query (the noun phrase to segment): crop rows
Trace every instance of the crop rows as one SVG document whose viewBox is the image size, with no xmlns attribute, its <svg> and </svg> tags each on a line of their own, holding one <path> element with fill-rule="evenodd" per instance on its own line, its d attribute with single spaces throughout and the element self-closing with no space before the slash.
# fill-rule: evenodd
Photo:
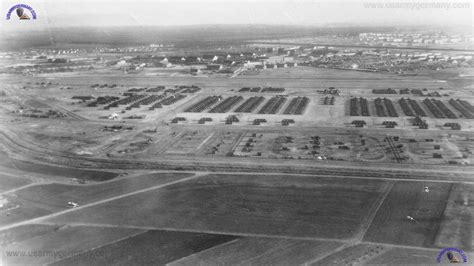
<svg viewBox="0 0 474 266">
<path fill-rule="evenodd" d="M 155 86 L 157 87 L 147 89 L 146 92 L 159 92 L 165 89 L 165 86 Z"/>
<path fill-rule="evenodd" d="M 261 114 L 274 114 L 278 113 L 278 112 L 286 101 L 288 99 L 287 98 L 280 96 L 277 96 L 273 97 L 262 107 L 258 113 Z"/>
<path fill-rule="evenodd" d="M 436 118 L 457 118 L 455 114 L 444 105 L 441 101 L 433 99 L 429 100 L 431 99 L 426 98 L 423 102 L 431 112 Z"/>
<path fill-rule="evenodd" d="M 374 102 L 376 110 L 377 116 L 381 117 L 385 117 L 387 116 L 384 109 L 382 99 L 380 98 L 378 98 L 374 100 Z"/>
<path fill-rule="evenodd" d="M 162 100 L 152 105 L 149 109 L 149 110 L 153 110 L 158 108 L 162 108 L 163 105 L 169 105 L 173 104 L 182 99 L 186 97 L 186 95 L 182 95 L 178 94 L 179 95 L 170 96 L 164 99 L 163 100 L 164 96 L 160 96 Z"/>
<path fill-rule="evenodd" d="M 402 109 L 403 113 L 407 116 L 415 116 L 408 103 L 406 99 L 405 98 L 401 98 L 398 102 Z"/>
<path fill-rule="evenodd" d="M 368 103 L 367 99 L 363 98 L 358 99 L 360 100 L 360 104 L 361 114 L 363 116 L 370 116 L 368 105 Z"/>
<path fill-rule="evenodd" d="M 261 92 L 263 93 L 264 92 L 279 93 L 281 93 L 285 91 L 285 88 L 276 88 L 270 87 L 266 87 L 264 88 L 263 88 Z"/>
<path fill-rule="evenodd" d="M 161 101 L 161 104 L 164 105 L 171 105 L 177 102 L 182 99 L 186 98 L 186 95 L 183 95 L 179 94 L 177 95 L 171 96 Z"/>
<path fill-rule="evenodd" d="M 254 87 L 252 88 L 248 87 L 244 87 L 240 89 L 239 92 L 260 92 L 261 88 L 259 87 Z"/>
<path fill-rule="evenodd" d="M 195 93 L 201 90 L 201 88 L 199 87 L 189 87 L 191 88 L 186 88 L 182 91 L 180 92 L 183 93 Z"/>
<path fill-rule="evenodd" d="M 372 93 L 377 94 L 397 94 L 396 90 L 389 88 L 387 89 L 374 89 L 373 88 Z"/>
<path fill-rule="evenodd" d="M 424 117 L 426 117 L 427 116 L 425 112 L 417 102 L 416 100 L 408 99 L 408 101 L 413 110 L 417 116 Z"/>
<path fill-rule="evenodd" d="M 434 116 L 437 118 L 446 118 L 444 114 L 438 109 L 432 101 L 427 98 L 423 101 L 423 102 Z"/>
<path fill-rule="evenodd" d="M 263 102 L 265 98 L 260 96 L 261 97 L 252 97 L 248 99 L 241 105 L 234 111 L 236 112 L 250 113 L 252 112 Z"/>
<path fill-rule="evenodd" d="M 450 99 L 449 102 L 451 106 L 452 106 L 466 118 L 470 119 L 474 119 L 474 117 L 464 106 L 459 103 L 460 100 L 458 99 L 459 100 Z"/>
<path fill-rule="evenodd" d="M 438 100 L 432 99 L 432 103 L 433 101 L 439 109 L 440 110 L 443 112 L 445 116 L 452 119 L 456 119 L 457 117 L 442 101 Z"/>
<path fill-rule="evenodd" d="M 462 105 L 471 112 L 473 112 L 474 114 L 474 107 L 468 102 L 464 100 L 459 100 L 458 98 L 458 100 L 460 103 Z"/>
<path fill-rule="evenodd" d="M 359 115 L 366 116 L 370 116 L 369 110 L 368 107 L 368 103 L 367 99 L 360 97 L 362 98 L 351 98 L 350 103 L 350 115 L 353 116 L 361 116 Z"/>
<path fill-rule="evenodd" d="M 398 113 L 397 113 L 395 108 L 391 100 L 386 98 L 384 98 L 383 101 L 385 105 L 389 116 L 392 117 L 398 117 Z"/>
<path fill-rule="evenodd" d="M 146 95 L 135 95 L 135 94 L 128 97 L 114 102 L 104 107 L 104 109 L 108 109 L 112 107 L 117 107 L 120 105 L 124 105 L 132 103 L 136 101 L 138 101 L 148 96 Z"/>
<path fill-rule="evenodd" d="M 152 95 L 150 96 L 132 104 L 125 109 L 129 110 L 133 108 L 139 108 L 141 104 L 142 105 L 148 105 L 165 97 L 162 95 Z"/>
<path fill-rule="evenodd" d="M 290 103 L 284 112 L 284 114 L 288 114 L 297 115 L 303 114 L 309 102 L 309 98 L 307 97 L 296 97 L 291 100 Z"/>
<path fill-rule="evenodd" d="M 147 88 L 132 88 L 126 91 L 131 92 L 141 92 L 145 90 L 147 90 Z"/>
<path fill-rule="evenodd" d="M 350 101 L 350 116 L 358 116 L 360 115 L 359 110 L 359 103 L 358 98 L 351 98 Z"/>
<path fill-rule="evenodd" d="M 242 96 L 234 96 L 226 99 L 216 106 L 209 111 L 211 113 L 225 113 L 231 110 L 233 106 L 234 106 L 244 99 L 243 98 Z"/>
<path fill-rule="evenodd" d="M 385 116 L 394 117 L 398 117 L 398 114 L 391 100 L 386 98 L 380 99 L 382 98 L 378 98 L 374 100 L 377 116 L 382 117 L 387 117 Z M 384 111 L 386 110 L 387 112 Z M 384 107 L 385 105 L 385 109 Z"/>
<path fill-rule="evenodd" d="M 91 102 L 86 106 L 91 107 L 95 107 L 99 104 L 101 105 L 111 103 L 111 102 L 119 100 L 120 98 L 116 96 L 99 96 L 95 101 Z"/>
<path fill-rule="evenodd" d="M 72 96 L 72 99 L 76 99 L 84 101 L 90 100 L 94 98 L 93 96 Z"/>
<path fill-rule="evenodd" d="M 206 109 L 218 102 L 221 98 L 220 96 L 210 96 L 206 98 L 186 109 L 185 112 L 201 112 Z"/>
</svg>

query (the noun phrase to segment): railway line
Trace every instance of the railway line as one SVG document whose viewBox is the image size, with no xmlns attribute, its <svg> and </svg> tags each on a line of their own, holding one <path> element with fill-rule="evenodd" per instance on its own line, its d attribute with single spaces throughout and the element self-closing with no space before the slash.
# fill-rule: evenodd
<svg viewBox="0 0 474 266">
<path fill-rule="evenodd" d="M 395 158 L 398 163 L 403 163 L 403 158 L 400 154 L 400 152 L 398 148 L 395 145 L 392 137 L 386 137 L 385 140 L 388 143 L 389 147 L 389 148 L 393 154 Z"/>
<path fill-rule="evenodd" d="M 33 159 L 39 163 L 46 163 L 68 167 L 126 170 L 127 169 L 151 169 L 189 171 L 234 172 L 245 172 L 266 173 L 270 172 L 312 175 L 320 176 L 347 177 L 366 179 L 385 179 L 408 180 L 428 180 L 448 182 L 457 182 L 474 183 L 474 181 L 469 173 L 434 171 L 428 170 L 424 171 L 409 169 L 394 169 L 367 167 L 360 167 L 356 168 L 343 166 L 318 164 L 313 161 L 285 163 L 284 160 L 256 160 L 228 157 L 224 157 L 210 161 L 206 158 L 189 158 L 185 156 L 169 156 L 148 161 L 144 160 L 132 160 L 82 157 L 64 153 L 60 153 L 43 148 L 33 147 L 19 143 L 22 141 L 0 129 L 0 137 L 6 141 L 2 141 L 4 147 L 15 151 L 16 157 L 21 157 L 30 161 Z"/>
<path fill-rule="evenodd" d="M 71 111 L 65 108 L 54 104 L 47 101 L 41 99 L 37 97 L 29 95 L 24 95 L 31 99 L 35 100 L 49 106 L 54 109 L 58 110 L 65 114 L 67 116 L 73 119 L 81 121 L 90 121 L 90 120 L 79 115 L 78 115 Z"/>
</svg>

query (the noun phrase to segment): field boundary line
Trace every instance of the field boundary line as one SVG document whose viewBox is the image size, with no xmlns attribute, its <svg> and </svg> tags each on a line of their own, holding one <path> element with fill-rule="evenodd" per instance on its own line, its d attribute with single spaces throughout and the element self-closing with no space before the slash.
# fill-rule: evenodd
<svg viewBox="0 0 474 266">
<path fill-rule="evenodd" d="M 391 247 L 396 248 L 400 248 L 413 249 L 429 251 L 436 251 L 438 254 L 441 248 L 431 247 L 433 248 L 428 247 L 414 246 L 405 245 L 395 244 L 386 243 L 376 242 L 366 241 L 362 241 L 358 244 L 364 244 L 377 245 Z"/>
<path fill-rule="evenodd" d="M 195 150 L 198 150 L 206 143 L 214 136 L 216 132 L 213 132 L 208 136 L 199 144 Z"/>
<path fill-rule="evenodd" d="M 181 261 L 203 253 L 217 248 L 220 247 L 224 246 L 237 242 L 241 240 L 241 238 L 237 238 L 230 241 L 217 245 L 207 249 L 203 250 L 199 252 L 195 253 L 189 255 L 178 259 L 170 262 L 165 265 L 170 265 L 170 266 L 180 262 Z"/>
<path fill-rule="evenodd" d="M 328 238 L 308 237 L 290 236 L 282 235 L 274 235 L 254 233 L 231 232 L 223 231 L 201 230 L 197 229 L 179 228 L 162 227 L 154 226 L 145 226 L 123 225 L 104 224 L 96 223 L 84 223 L 68 222 L 67 225 L 76 226 L 106 227 L 118 228 L 137 229 L 163 231 L 178 232 L 199 233 L 205 234 L 226 235 L 244 237 L 262 238 L 277 239 L 300 240 L 307 241 L 328 241 L 346 243 L 352 240 L 349 239 L 340 239 Z M 47 222 L 49 221 L 41 222 L 41 221 L 37 224 L 52 225 L 62 224 L 64 223 Z"/>
<path fill-rule="evenodd" d="M 105 203 L 130 196 L 157 189 L 183 182 L 198 178 L 204 175 L 199 173 L 192 176 L 177 180 L 167 183 L 154 186 L 139 190 L 124 194 L 109 198 L 101 200 L 91 203 L 79 206 L 74 208 L 68 209 L 47 215 L 16 223 L 0 227 L 0 231 L 7 230 L 16 227 L 20 226 L 34 223 L 39 222 L 43 220 L 48 219 L 64 214 L 72 212 L 97 205 Z"/>
<path fill-rule="evenodd" d="M 72 258 L 76 256 L 80 256 L 87 253 L 98 249 L 104 247 L 108 245 L 111 245 L 116 243 L 130 238 L 135 237 L 139 235 L 147 233 L 149 231 L 141 231 L 143 232 L 138 232 L 134 234 L 128 235 L 130 236 L 125 236 L 114 241 L 109 242 L 90 249 L 77 254 L 55 260 L 52 261 L 45 264 L 45 265 L 49 265 L 53 264 L 57 262 L 60 262 L 67 259 Z"/>
<path fill-rule="evenodd" d="M 375 219 L 376 215 L 383 204 L 385 200 L 392 190 L 394 186 L 394 182 L 389 182 L 385 187 L 383 192 L 379 198 L 379 203 L 374 206 L 374 210 L 370 212 L 370 214 L 367 219 L 365 223 L 363 223 L 361 227 L 362 227 L 356 238 L 359 244 L 362 240 L 363 240 L 368 230 L 372 224 L 374 219 Z"/>
<path fill-rule="evenodd" d="M 321 255 L 308 262 L 304 263 L 304 265 L 309 265 L 324 259 L 334 254 L 347 248 L 361 244 L 364 237 L 368 229 L 371 225 L 376 214 L 391 191 L 394 185 L 394 182 L 388 182 L 384 187 L 383 193 L 379 196 L 379 200 L 377 204 L 375 204 L 370 213 L 370 214 L 364 223 L 361 224 L 361 228 L 357 234 L 355 235 L 354 239 L 342 245 L 335 249 L 330 252 Z"/>
<path fill-rule="evenodd" d="M 55 225 L 82 226 L 97 227 L 118 228 L 135 229 L 150 230 L 161 231 L 178 232 L 197 233 L 234 236 L 245 237 L 276 239 L 301 240 L 304 241 L 317 241 L 336 242 L 340 243 L 347 244 L 346 248 L 354 245 L 354 241 L 350 239 L 339 239 L 321 238 L 281 236 L 277 235 L 253 234 L 233 232 L 214 231 L 206 230 L 181 229 L 177 228 L 168 228 L 148 226 L 119 225 L 104 224 L 90 223 L 59 223 L 44 221 L 45 222 L 40 221 L 37 223 L 33 223 L 31 224 L 51 225 Z M 418 246 L 412 246 L 379 242 L 365 241 L 363 240 L 356 244 L 365 244 L 385 246 L 397 248 L 402 248 L 423 250 L 439 252 L 439 248 L 422 247 Z"/>
<path fill-rule="evenodd" d="M 308 266 L 306 265 L 311 265 L 332 255 L 343 250 L 353 246 L 356 245 L 358 245 L 353 242 L 347 242 L 349 243 L 345 243 L 336 248 L 332 250 L 327 251 L 327 252 L 316 257 L 311 260 L 304 263 L 303 265 Z"/>
</svg>

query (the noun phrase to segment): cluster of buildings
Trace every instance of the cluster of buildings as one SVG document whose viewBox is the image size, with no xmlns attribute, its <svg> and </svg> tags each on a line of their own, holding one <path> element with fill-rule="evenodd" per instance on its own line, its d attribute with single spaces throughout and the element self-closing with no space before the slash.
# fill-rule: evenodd
<svg viewBox="0 0 474 266">
<path fill-rule="evenodd" d="M 5 73 L 45 73 L 84 70 L 89 70 L 96 67 L 111 67 L 129 73 L 141 71 L 148 67 L 169 68 L 173 67 L 194 74 L 198 74 L 204 70 L 221 73 L 235 73 L 251 69 L 264 69 L 287 68 L 299 66 L 308 66 L 361 71 L 402 73 L 426 69 L 433 70 L 456 67 L 473 67 L 473 53 L 448 51 L 444 52 L 432 52 L 419 50 L 397 49 L 396 46 L 414 46 L 418 44 L 433 44 L 474 42 L 472 35 L 459 35 L 408 33 L 370 33 L 360 33 L 359 38 L 362 43 L 378 46 L 373 48 L 365 47 L 346 49 L 336 48 L 330 45 L 293 45 L 265 44 L 264 46 L 246 45 L 239 48 L 235 47 L 216 49 L 210 49 L 192 54 L 180 53 L 174 49 L 174 45 L 154 44 L 142 46 L 120 47 L 100 47 L 81 49 L 32 49 L 20 52 L 0 53 L 0 59 L 31 59 L 30 62 L 13 65 L 0 71 Z"/>
<path fill-rule="evenodd" d="M 269 63 L 263 62 L 261 63 L 253 64 L 254 68 L 259 69 L 266 69 L 279 68 L 283 68 L 294 67 L 298 66 L 298 64 L 297 62 L 293 62 L 275 63 Z"/>
<path fill-rule="evenodd" d="M 30 50 L 21 51 L 15 52 L 4 52 L 0 53 L 0 59 L 20 59 L 18 58 L 27 59 L 46 59 L 58 56 L 76 56 L 87 51 L 80 49 L 32 49 Z"/>
<path fill-rule="evenodd" d="M 40 64 L 30 64 L 13 66 L 2 69 L 0 73 L 7 73 L 24 74 L 26 75 L 31 74 L 48 73 L 67 72 L 82 71 L 91 70 L 94 68 L 92 65 L 84 63 L 67 63 L 53 64 L 44 63 Z"/>
<path fill-rule="evenodd" d="M 173 55 L 167 56 L 150 54 L 133 56 L 125 56 L 120 60 L 108 62 L 109 65 L 115 65 L 119 67 L 135 68 L 140 67 L 158 67 L 167 68 L 179 66 L 189 69 L 191 73 L 196 74 L 204 70 L 226 72 L 232 73 L 239 67 L 250 64 L 258 64 L 267 67 L 264 63 L 269 57 L 264 54 L 257 54 L 253 52 L 244 52 L 236 53 L 231 53 L 204 54 L 196 55 Z M 273 68 L 275 65 L 267 65 Z"/>
<path fill-rule="evenodd" d="M 409 33 L 360 33 L 359 36 L 359 41 L 364 44 L 371 45 L 380 45 L 387 46 L 385 45 L 402 46 L 421 46 L 431 44 L 445 44 L 468 43 L 474 43 L 474 37 L 471 35 L 457 35 L 435 34 Z"/>
<path fill-rule="evenodd" d="M 94 50 L 100 53 L 116 53 L 120 54 L 133 53 L 145 53 L 158 52 L 166 50 L 174 49 L 174 44 L 152 44 L 144 46 L 122 47 L 99 47 Z"/>
<path fill-rule="evenodd" d="M 314 47 L 310 53 L 303 50 L 297 54 L 298 60 L 302 61 L 299 65 L 310 65 L 314 67 L 318 67 L 375 72 L 387 72 L 402 73 L 425 69 L 432 70 L 440 70 L 445 68 L 462 67 L 474 67 L 473 53 L 467 52 L 436 52 L 414 51 L 399 49 L 393 49 L 381 48 L 373 49 L 365 48 L 355 49 L 337 50 L 332 47 Z"/>
<path fill-rule="evenodd" d="M 74 48 L 64 49 L 54 48 L 56 49 L 30 49 L 22 51 L 16 52 L 4 52 L 0 53 L 0 59 L 16 59 L 20 58 L 25 59 L 45 59 L 63 56 L 75 57 L 93 54 L 113 54 L 142 53 L 146 53 L 159 52 L 168 49 L 174 49 L 174 44 L 167 45 L 161 44 L 151 44 L 147 46 L 119 47 L 99 47 L 83 49 Z"/>
</svg>

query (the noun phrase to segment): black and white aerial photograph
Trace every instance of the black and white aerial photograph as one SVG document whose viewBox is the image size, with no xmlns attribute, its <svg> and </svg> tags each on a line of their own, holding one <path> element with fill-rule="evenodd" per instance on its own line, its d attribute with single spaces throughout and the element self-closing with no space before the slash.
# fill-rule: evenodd
<svg viewBox="0 0 474 266">
<path fill-rule="evenodd" d="M 203 266 L 212 265 L 403 265 L 474 264 L 474 2 L 468 0 L 75 0 L 1 0 L 0 27 L 0 266 L 33 265 L 69 266 L 138 265 Z"/>
</svg>

